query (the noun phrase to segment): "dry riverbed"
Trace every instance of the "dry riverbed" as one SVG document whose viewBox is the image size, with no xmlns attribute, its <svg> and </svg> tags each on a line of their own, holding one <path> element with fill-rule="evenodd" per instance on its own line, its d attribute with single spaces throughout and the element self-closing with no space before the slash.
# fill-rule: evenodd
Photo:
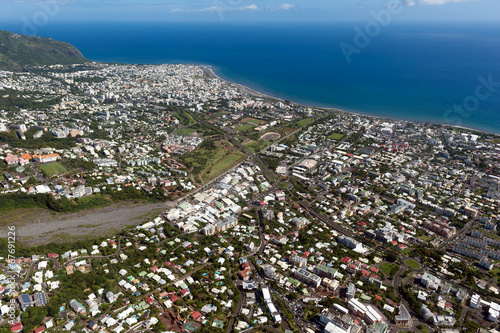
<svg viewBox="0 0 500 333">
<path fill-rule="evenodd" d="M 6 237 L 8 226 L 16 226 L 16 240 L 21 244 L 27 246 L 34 246 L 53 242 L 60 243 L 82 239 L 94 238 L 106 235 L 112 236 L 127 226 L 138 225 L 154 218 L 161 212 L 175 204 L 174 202 L 160 203 L 145 203 L 119 202 L 106 207 L 87 210 L 79 212 L 58 214 L 44 209 L 23 209 L 7 213 L 2 213 L 0 217 L 0 237 Z"/>
</svg>

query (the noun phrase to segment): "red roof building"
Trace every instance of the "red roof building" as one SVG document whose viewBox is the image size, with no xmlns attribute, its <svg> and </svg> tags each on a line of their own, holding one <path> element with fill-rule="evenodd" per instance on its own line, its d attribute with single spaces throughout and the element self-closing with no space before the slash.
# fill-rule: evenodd
<svg viewBox="0 0 500 333">
<path fill-rule="evenodd" d="M 200 312 L 196 311 L 191 314 L 192 319 L 196 321 L 197 320 L 201 318 L 202 316 L 202 314 Z"/>
<path fill-rule="evenodd" d="M 345 257 L 341 259 L 341 262 L 345 264 L 346 263 L 348 263 L 352 261 L 353 260 L 349 257 Z"/>
<path fill-rule="evenodd" d="M 152 305 L 154 302 L 154 300 L 149 296 L 144 300 L 150 305 Z"/>
<path fill-rule="evenodd" d="M 19 322 L 18 322 L 14 324 L 11 324 L 11 332 L 21 332 L 22 330 L 22 324 Z"/>
<path fill-rule="evenodd" d="M 174 302 L 178 300 L 178 298 L 174 293 L 170 293 L 169 296 L 168 296 L 171 301 Z"/>
</svg>

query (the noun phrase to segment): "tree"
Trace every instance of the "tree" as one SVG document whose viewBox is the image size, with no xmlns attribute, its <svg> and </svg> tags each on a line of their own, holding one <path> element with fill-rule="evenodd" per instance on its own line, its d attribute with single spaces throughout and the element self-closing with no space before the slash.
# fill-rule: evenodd
<svg viewBox="0 0 500 333">
<path fill-rule="evenodd" d="M 390 253 L 386 254 L 385 259 L 390 262 L 395 262 L 398 258 L 399 257 L 395 254 L 391 252 L 388 252 Z"/>
</svg>

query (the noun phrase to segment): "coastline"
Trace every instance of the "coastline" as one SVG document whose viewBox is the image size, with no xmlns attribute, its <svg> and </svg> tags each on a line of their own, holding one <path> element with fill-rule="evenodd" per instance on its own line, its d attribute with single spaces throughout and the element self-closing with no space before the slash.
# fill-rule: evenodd
<svg viewBox="0 0 500 333">
<path fill-rule="evenodd" d="M 422 124 L 431 124 L 465 130 L 474 132 L 478 132 L 498 136 L 500 136 L 500 131 L 497 133 L 487 131 L 464 126 L 443 123 L 432 121 L 425 121 L 404 119 L 386 116 L 382 116 L 349 110 L 337 108 L 321 106 L 308 105 L 292 101 L 290 102 L 301 106 L 326 110 L 371 118 L 384 119 L 395 121 L 401 121 Z M 268 98 L 280 101 L 285 101 L 285 99 L 265 93 L 259 92 L 245 85 L 223 78 L 215 72 L 215 69 L 210 65 L 202 64 L 204 65 L 198 65 L 203 68 L 213 77 L 229 83 L 238 87 L 250 95 L 261 98 Z"/>
</svg>

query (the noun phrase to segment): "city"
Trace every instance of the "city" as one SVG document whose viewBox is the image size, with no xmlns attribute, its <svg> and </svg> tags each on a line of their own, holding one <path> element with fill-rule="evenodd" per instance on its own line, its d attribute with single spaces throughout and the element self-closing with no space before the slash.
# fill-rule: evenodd
<svg viewBox="0 0 500 333">
<path fill-rule="evenodd" d="M 86 331 L 111 332 L 343 332 L 497 332 L 500 310 L 500 231 L 500 136 L 460 128 L 351 114 L 336 110 L 308 107 L 270 97 L 218 78 L 209 67 L 193 65 L 121 65 L 92 62 L 79 65 L 32 66 L 26 73 L 0 72 L 0 141 L 1 171 L 0 212 L 9 219 L 0 223 L 5 238 L 0 255 L 0 332 Z"/>
</svg>

